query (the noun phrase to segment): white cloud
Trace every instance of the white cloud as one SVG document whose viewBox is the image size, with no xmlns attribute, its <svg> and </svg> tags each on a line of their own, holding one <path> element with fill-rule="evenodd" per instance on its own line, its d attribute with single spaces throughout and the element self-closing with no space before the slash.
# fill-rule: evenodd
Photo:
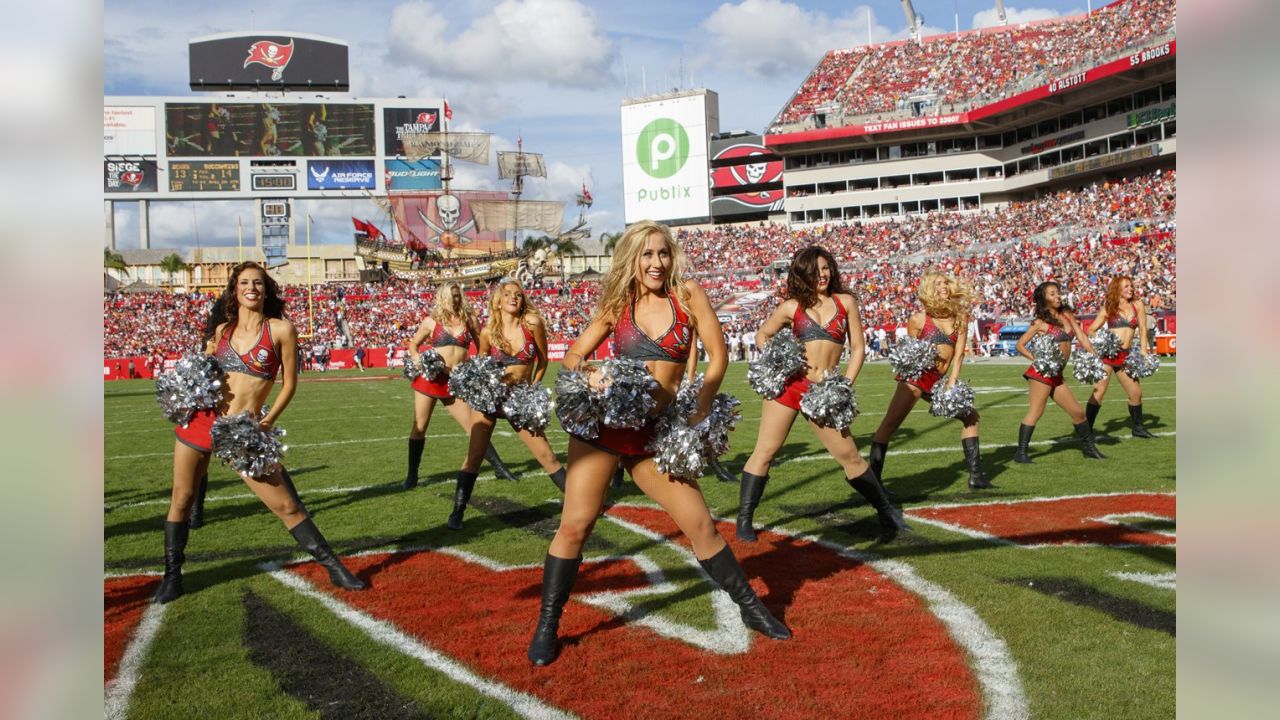
<svg viewBox="0 0 1280 720">
<path fill-rule="evenodd" d="M 532 81 L 575 87 L 598 86 L 609 80 L 613 53 L 612 45 L 599 28 L 592 10 L 576 0 L 504 0 L 489 13 L 473 20 L 469 27 L 457 33 L 441 11 L 432 2 L 418 1 L 401 4 L 392 11 L 387 37 L 391 60 L 417 66 L 430 73 L 446 74 L 463 80 L 493 80 Z"/>
<path fill-rule="evenodd" d="M 1006 12 L 1007 24 L 1012 25 L 1028 22 L 1049 19 L 1061 16 L 1059 12 L 1051 9 L 1037 8 L 1022 9 L 1009 6 L 1006 6 Z M 997 9 L 993 6 L 977 13 L 973 17 L 971 28 L 979 28 L 998 26 L 1000 22 Z"/>
<path fill-rule="evenodd" d="M 737 4 L 723 4 L 703 23 L 710 53 L 709 61 L 725 69 L 748 72 L 761 77 L 772 77 L 812 68 L 825 51 L 867 44 L 869 19 L 871 23 L 871 41 L 875 43 L 893 39 L 903 32 L 895 33 L 876 22 L 874 12 L 866 5 L 854 8 L 835 18 L 821 12 L 807 10 L 795 4 L 778 0 L 744 0 Z"/>
</svg>

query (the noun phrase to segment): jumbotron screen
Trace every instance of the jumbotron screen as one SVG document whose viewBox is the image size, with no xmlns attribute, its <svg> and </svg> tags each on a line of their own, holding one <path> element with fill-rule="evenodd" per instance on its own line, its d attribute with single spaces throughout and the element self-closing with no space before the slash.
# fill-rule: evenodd
<svg viewBox="0 0 1280 720">
<path fill-rule="evenodd" d="M 375 137 L 374 104 L 282 103 L 165 103 L 165 136 L 168 155 L 172 157 L 303 156 L 322 157 L 375 155 Z"/>
</svg>

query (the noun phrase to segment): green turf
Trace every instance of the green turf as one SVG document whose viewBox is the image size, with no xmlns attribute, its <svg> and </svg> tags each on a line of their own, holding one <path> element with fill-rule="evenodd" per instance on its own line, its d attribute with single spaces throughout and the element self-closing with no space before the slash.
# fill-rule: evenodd
<svg viewBox="0 0 1280 720">
<path fill-rule="evenodd" d="M 1164 718 L 1174 716 L 1175 592 L 1114 578 L 1112 572 L 1163 573 L 1175 568 L 1174 548 L 1021 548 L 987 542 L 923 524 L 890 545 L 875 544 L 875 518 L 861 499 L 854 500 L 837 467 L 803 423 L 798 423 L 781 452 L 756 517 L 757 525 L 775 525 L 904 562 L 972 607 L 1009 647 L 1036 718 Z M 419 488 L 402 492 L 412 392 L 405 381 L 311 382 L 314 378 L 361 377 L 358 371 L 308 375 L 279 424 L 288 430 L 287 464 L 320 528 L 339 551 L 449 544 L 511 565 L 540 563 L 556 523 L 559 494 L 519 441 L 501 426 L 493 442 L 524 481 L 510 484 L 482 473 L 463 535 L 443 528 L 466 438 L 441 408 L 432 419 Z M 260 561 L 298 556 L 290 536 L 230 470 L 212 466 L 205 528 L 192 533 L 186 569 L 188 594 L 173 605 L 143 666 L 130 717 L 318 717 L 250 659 L 244 637 L 244 595 L 250 591 L 328 645 L 362 665 L 428 716 L 509 717 L 510 710 L 390 649 L 364 640 L 361 632 L 263 574 Z M 1114 382 L 1098 422 L 1107 461 L 1084 460 L 1066 414 L 1050 403 L 1033 439 L 1058 443 L 1033 446 L 1034 466 L 1011 462 L 1017 427 L 1027 406 L 1023 364 L 983 362 L 969 365 L 963 374 L 978 392 L 985 466 L 997 489 L 978 493 L 967 489 L 957 422 L 932 418 L 921 402 L 893 440 L 885 469 L 886 481 L 905 506 L 1127 491 L 1175 491 L 1176 365 L 1171 363 L 1143 384 L 1148 425 L 1159 439 L 1130 440 L 1124 394 Z M 161 565 L 161 525 L 170 489 L 173 430 L 159 414 L 149 380 L 105 383 L 105 560 L 108 573 L 158 571 Z M 710 601 L 696 572 L 683 571 L 675 551 L 602 521 L 587 555 L 643 553 L 663 567 L 682 592 L 646 600 L 649 609 L 693 625 L 707 625 Z M 853 431 L 864 452 L 894 388 L 886 363 L 867 365 L 857 386 L 861 412 Z M 739 471 L 753 445 L 761 404 L 745 382 L 746 364 L 733 364 L 723 388 L 743 399 L 744 419 L 734 434 L 726 466 Z M 713 512 L 727 518 L 737 513 L 737 486 L 705 478 L 701 484 Z M 568 437 L 553 424 L 551 443 L 563 459 Z M 610 499 L 647 502 L 631 483 Z M 1164 521 L 1139 520 L 1134 523 L 1156 531 L 1174 530 Z M 1072 390 L 1082 401 L 1087 391 L 1072 381 Z"/>
</svg>

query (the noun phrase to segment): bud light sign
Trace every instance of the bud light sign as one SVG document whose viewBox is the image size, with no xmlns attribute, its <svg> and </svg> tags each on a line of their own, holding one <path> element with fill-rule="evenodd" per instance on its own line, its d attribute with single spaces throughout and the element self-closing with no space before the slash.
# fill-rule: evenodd
<svg viewBox="0 0 1280 720">
<path fill-rule="evenodd" d="M 307 181 L 309 190 L 375 189 L 374 160 L 312 160 L 307 163 L 308 174 Z"/>
<path fill-rule="evenodd" d="M 157 192 L 157 176 L 156 163 L 152 161 L 122 159 L 104 161 L 104 192 L 111 193 Z"/>
<path fill-rule="evenodd" d="M 439 162 L 428 159 L 424 159 L 414 162 L 397 159 L 388 159 L 385 161 L 387 189 L 391 191 L 405 191 L 436 190 L 442 187 Z"/>
</svg>

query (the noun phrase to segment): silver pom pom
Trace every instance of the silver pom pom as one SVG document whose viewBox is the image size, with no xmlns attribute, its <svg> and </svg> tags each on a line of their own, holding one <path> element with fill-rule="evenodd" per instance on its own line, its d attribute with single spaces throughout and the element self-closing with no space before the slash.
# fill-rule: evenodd
<svg viewBox="0 0 1280 720">
<path fill-rule="evenodd" d="M 173 371 L 160 375 L 156 380 L 156 399 L 166 419 L 176 424 L 186 426 L 195 410 L 203 409 L 216 409 L 222 400 L 224 375 L 215 358 L 209 355 L 200 353 L 188 355 L 178 360 Z"/>
<path fill-rule="evenodd" d="M 1033 338 L 1027 345 L 1028 350 L 1032 353 L 1034 359 L 1032 365 L 1039 374 L 1046 377 L 1056 376 L 1061 374 L 1065 361 L 1058 342 L 1053 336 L 1046 334 L 1040 334 Z"/>
<path fill-rule="evenodd" d="M 1155 355 L 1144 355 L 1136 345 L 1131 351 L 1124 364 L 1124 371 L 1135 379 L 1141 379 L 1155 374 L 1160 366 L 1160 359 Z"/>
<path fill-rule="evenodd" d="M 1099 329 L 1090 339 L 1095 351 L 1100 357 L 1107 358 L 1114 358 L 1122 351 L 1122 345 L 1121 341 L 1117 335 L 1109 329 L 1104 327 Z"/>
<path fill-rule="evenodd" d="M 1073 373 L 1077 381 L 1086 385 L 1092 385 L 1106 378 L 1106 369 L 1099 356 L 1077 347 L 1072 353 L 1071 359 L 1073 366 Z"/>
<path fill-rule="evenodd" d="M 613 358 L 601 364 L 602 381 L 604 385 L 602 422 L 607 427 L 618 429 L 639 429 L 645 425 L 657 404 L 651 393 L 660 386 L 649 373 L 644 362 L 630 358 Z"/>
<path fill-rule="evenodd" d="M 774 399 L 781 395 L 787 380 L 807 367 L 803 348 L 789 329 L 783 329 L 772 337 L 761 351 L 757 358 L 749 363 L 747 378 L 753 389 L 765 399 Z"/>
<path fill-rule="evenodd" d="M 552 406 L 550 389 L 528 383 L 520 383 L 510 387 L 508 394 L 501 404 L 502 410 L 512 427 L 518 430 L 527 430 L 533 433 L 539 433 L 545 430 L 549 422 Z"/>
<path fill-rule="evenodd" d="M 599 436 L 599 425 L 603 415 L 603 395 L 590 387 L 587 374 L 581 371 L 561 368 L 556 381 L 554 409 L 557 417 L 564 430 L 571 435 L 591 440 Z"/>
<path fill-rule="evenodd" d="M 963 380 L 958 380 L 953 387 L 946 388 L 945 383 L 940 381 L 941 389 L 932 390 L 929 412 L 934 417 L 960 418 L 970 413 L 974 407 L 974 393 L 971 387 Z"/>
<path fill-rule="evenodd" d="M 419 365 L 413 362 L 411 357 L 406 357 L 402 367 L 402 373 L 405 379 L 412 381 L 416 379 L 421 373 Z"/>
<path fill-rule="evenodd" d="M 449 376 L 448 387 L 450 393 L 478 411 L 491 415 L 496 414 L 498 407 L 508 392 L 508 388 L 503 382 L 504 369 L 494 360 L 486 355 L 470 359 L 458 365 Z"/>
<path fill-rule="evenodd" d="M 673 477 L 695 479 L 703 476 L 708 459 L 723 455 L 729 448 L 729 433 L 741 418 L 738 399 L 726 393 L 718 393 L 713 399 L 707 416 L 695 426 L 689 427 L 689 419 L 698 409 L 698 396 L 703 386 L 704 376 L 698 375 L 693 380 L 682 383 L 672 404 L 667 407 L 657 421 L 654 436 L 645 448 L 653 453 L 658 470 Z"/>
<path fill-rule="evenodd" d="M 279 440 L 287 434 L 283 429 L 273 427 L 269 432 L 261 429 L 258 416 L 247 411 L 236 415 L 219 417 L 215 420 L 211 430 L 214 452 L 223 462 L 231 465 L 237 472 L 252 478 L 264 477 L 271 474 L 288 448 Z"/>
<path fill-rule="evenodd" d="M 922 339 L 906 337 L 896 343 L 889 355 L 889 360 L 896 376 L 909 381 L 918 379 L 925 371 L 934 367 L 937 350 L 934 344 Z"/>
<path fill-rule="evenodd" d="M 847 428 L 859 412 L 851 380 L 829 369 L 822 381 L 812 384 L 801 400 L 801 412 L 810 420 L 821 426 L 839 429 Z"/>
<path fill-rule="evenodd" d="M 447 367 L 445 361 L 435 349 L 429 349 L 419 355 L 418 372 L 420 376 L 429 381 L 433 381 L 437 380 L 447 372 Z"/>
</svg>

